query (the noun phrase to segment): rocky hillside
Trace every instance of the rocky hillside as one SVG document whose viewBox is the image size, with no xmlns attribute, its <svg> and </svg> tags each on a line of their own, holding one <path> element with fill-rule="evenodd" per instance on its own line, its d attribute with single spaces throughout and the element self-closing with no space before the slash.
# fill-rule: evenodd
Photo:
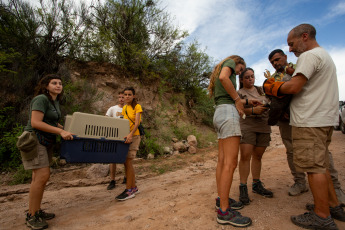
<svg viewBox="0 0 345 230">
<path fill-rule="evenodd" d="M 79 92 L 79 96 L 75 98 L 78 104 L 88 103 L 83 99 L 90 97 L 90 91 L 92 91 L 93 99 L 87 107 L 88 111 L 77 111 L 99 114 L 104 114 L 109 107 L 115 105 L 117 101 L 117 95 L 119 91 L 126 87 L 131 86 L 135 88 L 137 97 L 144 110 L 143 115 L 143 123 L 149 134 L 153 138 L 161 145 L 171 145 L 171 138 L 184 139 L 191 134 L 195 135 L 198 139 L 199 147 L 207 146 L 215 140 L 213 129 L 203 124 L 201 118 L 198 113 L 194 108 L 195 105 L 192 100 L 187 102 L 183 93 L 175 93 L 170 90 L 168 86 L 164 85 L 157 79 L 151 80 L 147 80 L 146 83 L 140 82 L 136 76 L 130 76 L 124 71 L 112 64 L 107 63 L 85 62 L 70 62 L 65 64 L 60 68 L 60 72 L 69 75 L 72 83 L 77 84 L 81 82 L 85 85 L 84 92 Z M 85 89 L 90 87 L 90 90 Z"/>
</svg>

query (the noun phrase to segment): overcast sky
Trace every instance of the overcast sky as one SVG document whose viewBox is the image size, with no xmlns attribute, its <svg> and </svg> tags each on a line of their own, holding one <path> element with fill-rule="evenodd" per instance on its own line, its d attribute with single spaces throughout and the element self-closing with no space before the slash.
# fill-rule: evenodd
<svg viewBox="0 0 345 230">
<path fill-rule="evenodd" d="M 255 71 L 256 79 L 256 85 L 261 85 L 264 80 L 263 72 L 266 68 L 273 72 L 273 68 L 267 58 L 269 53 L 273 50 L 279 48 L 283 50 L 288 56 L 288 61 L 295 63 L 297 59 L 293 53 L 289 53 L 286 40 L 288 32 L 294 27 L 302 23 L 308 23 L 314 25 L 317 31 L 317 42 L 330 53 L 337 67 L 340 100 L 345 100 L 345 0 L 291 0 L 287 1 L 273 0 L 161 0 L 161 5 L 176 19 L 173 21 L 183 29 L 188 30 L 190 35 L 186 42 L 196 39 L 205 48 L 208 55 L 214 58 L 217 62 L 230 55 L 237 54 L 244 58 L 248 67 L 252 67 Z"/>
</svg>

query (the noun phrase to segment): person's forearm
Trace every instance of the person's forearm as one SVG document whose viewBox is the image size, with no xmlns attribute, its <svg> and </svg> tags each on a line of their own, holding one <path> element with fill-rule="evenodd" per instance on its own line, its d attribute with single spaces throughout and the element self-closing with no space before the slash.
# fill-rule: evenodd
<svg viewBox="0 0 345 230">
<path fill-rule="evenodd" d="M 244 111 L 246 115 L 252 115 L 252 107 L 248 108 L 244 108 Z"/>
<path fill-rule="evenodd" d="M 279 93 L 282 94 L 296 94 L 300 92 L 307 81 L 307 78 L 303 76 L 305 75 L 299 74 L 298 74 L 292 78 L 290 79 L 292 80 L 288 81 L 281 85 L 281 86 L 279 89 Z"/>
<path fill-rule="evenodd" d="M 220 81 L 224 88 L 233 100 L 237 100 L 240 99 L 238 94 L 235 88 L 234 87 L 234 86 L 229 78 L 223 78 L 225 79 L 220 79 Z"/>
<path fill-rule="evenodd" d="M 129 133 L 133 135 L 131 136 L 133 136 L 135 132 L 138 128 L 139 125 L 139 121 L 138 123 L 136 122 L 131 132 Z"/>
<path fill-rule="evenodd" d="M 48 124 L 42 121 L 35 121 L 31 120 L 31 126 L 35 129 L 50 133 L 56 134 L 60 135 L 60 134 L 62 130 L 61 128 L 55 127 Z"/>
</svg>

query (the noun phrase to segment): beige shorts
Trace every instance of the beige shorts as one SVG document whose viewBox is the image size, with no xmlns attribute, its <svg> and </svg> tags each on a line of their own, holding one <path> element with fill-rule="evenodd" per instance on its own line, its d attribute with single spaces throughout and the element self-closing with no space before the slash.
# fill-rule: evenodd
<svg viewBox="0 0 345 230">
<path fill-rule="evenodd" d="M 321 173 L 325 173 L 329 166 L 329 153 L 328 147 L 331 141 L 331 137 L 333 132 L 333 127 L 296 127 L 292 126 L 293 152 L 293 161 L 297 172 Z"/>
<path fill-rule="evenodd" d="M 22 159 L 25 171 L 26 170 L 33 169 L 37 169 L 42 168 L 49 167 L 51 162 L 52 162 L 53 150 L 53 146 L 52 146 L 48 148 L 38 143 L 37 150 L 38 152 L 36 157 L 30 160 L 24 160 Z"/>
<path fill-rule="evenodd" d="M 250 144 L 259 147 L 268 147 L 271 140 L 270 133 L 251 132 L 247 132 L 243 131 L 242 134 L 240 144 Z"/>
<path fill-rule="evenodd" d="M 140 135 L 137 135 L 132 137 L 132 143 L 130 144 L 128 153 L 127 158 L 128 158 L 132 159 L 136 157 L 136 154 L 139 149 L 140 143 L 141 140 Z"/>
</svg>

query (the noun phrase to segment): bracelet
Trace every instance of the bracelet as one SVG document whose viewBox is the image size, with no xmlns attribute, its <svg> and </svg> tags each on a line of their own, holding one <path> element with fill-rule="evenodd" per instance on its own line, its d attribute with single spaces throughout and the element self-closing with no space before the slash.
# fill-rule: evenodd
<svg viewBox="0 0 345 230">
<path fill-rule="evenodd" d="M 244 105 L 248 105 L 248 99 L 246 99 L 246 104 Z"/>
<path fill-rule="evenodd" d="M 234 98 L 234 101 L 236 101 L 240 98 L 239 97 L 238 95 L 235 100 Z"/>
</svg>

